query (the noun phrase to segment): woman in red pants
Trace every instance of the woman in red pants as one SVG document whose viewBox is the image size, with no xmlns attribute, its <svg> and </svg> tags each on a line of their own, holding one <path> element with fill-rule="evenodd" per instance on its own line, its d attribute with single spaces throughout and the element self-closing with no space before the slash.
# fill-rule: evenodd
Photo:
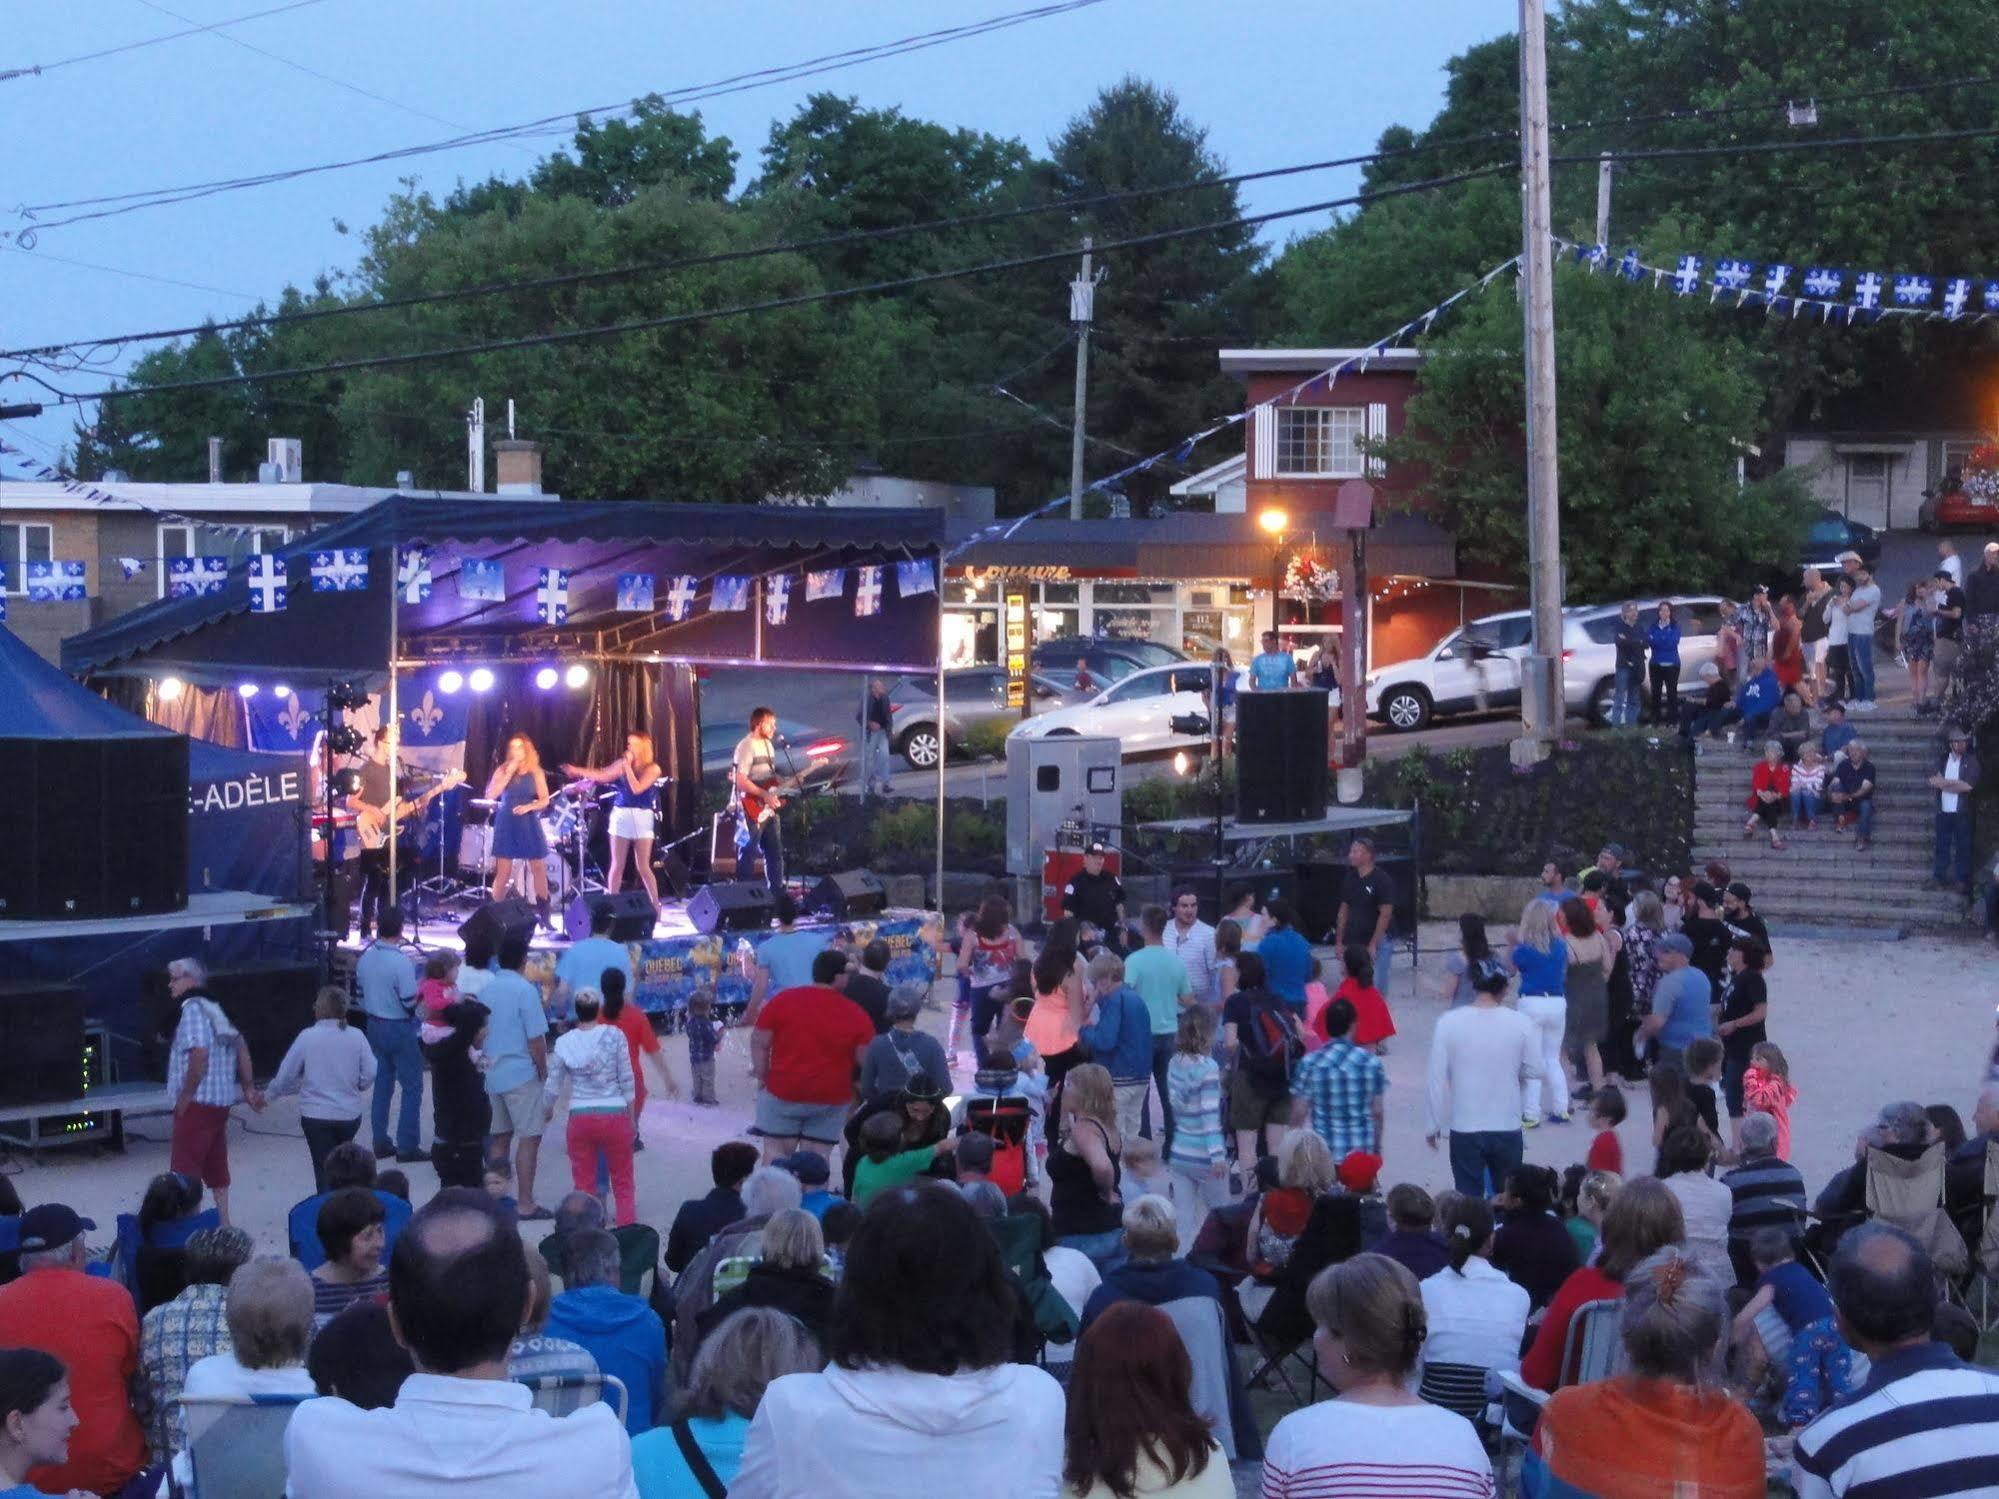
<svg viewBox="0 0 1999 1499">
<path fill-rule="evenodd" d="M 588 987 L 577 990 L 573 1000 L 577 1026 L 559 1038 L 550 1051 L 545 1095 L 551 1111 L 566 1078 L 571 1085 L 566 1134 L 574 1191 L 595 1192 L 600 1157 L 609 1175 L 617 1223 L 620 1227 L 637 1221 L 633 1169 L 633 1111 L 636 1089 L 627 1041 L 618 1028 L 602 1023 L 600 991 Z"/>
</svg>

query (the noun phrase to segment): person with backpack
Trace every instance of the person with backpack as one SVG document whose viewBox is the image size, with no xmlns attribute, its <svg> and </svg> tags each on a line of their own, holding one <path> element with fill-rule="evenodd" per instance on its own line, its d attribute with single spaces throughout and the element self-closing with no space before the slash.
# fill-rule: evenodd
<svg viewBox="0 0 1999 1499">
<path fill-rule="evenodd" d="M 1233 1064 L 1228 1087 L 1228 1124 L 1237 1137 L 1237 1172 L 1248 1172 L 1258 1157 L 1257 1136 L 1263 1132 L 1267 1153 L 1276 1155 L 1292 1117 L 1291 1074 L 1304 1049 L 1295 1009 L 1267 986 L 1265 969 L 1260 954 L 1244 952 L 1237 960 L 1238 986 L 1223 1008 L 1225 1050 Z"/>
<path fill-rule="evenodd" d="M 926 995 L 920 985 L 900 985 L 890 993 L 885 1008 L 890 1027 L 871 1042 L 863 1056 L 859 1073 L 859 1097 L 865 1102 L 902 1091 L 916 1077 L 928 1077 L 942 1094 L 952 1092 L 949 1062 L 941 1043 L 933 1036 L 916 1029 Z"/>
</svg>

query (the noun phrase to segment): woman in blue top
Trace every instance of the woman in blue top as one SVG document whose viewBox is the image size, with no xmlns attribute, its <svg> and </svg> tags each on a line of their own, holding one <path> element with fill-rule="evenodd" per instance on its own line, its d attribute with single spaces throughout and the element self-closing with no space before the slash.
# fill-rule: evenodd
<svg viewBox="0 0 1999 1499">
<path fill-rule="evenodd" d="M 1681 632 L 1674 620 L 1673 605 L 1662 601 L 1657 607 L 1657 618 L 1647 631 L 1650 665 L 1651 715 L 1653 724 L 1677 722 Z"/>
<path fill-rule="evenodd" d="M 1557 908 L 1538 898 L 1528 903 L 1520 919 L 1510 957 L 1519 975 L 1519 1012 L 1533 1024 L 1540 1046 L 1543 1074 L 1540 1080 L 1522 1083 L 1522 1128 L 1534 1128 L 1542 1122 L 1543 1107 L 1550 1122 L 1566 1122 L 1569 1116 L 1569 1100 L 1562 1046 L 1567 1016 L 1565 993 L 1569 956 L 1568 946 L 1556 926 Z"/>
<path fill-rule="evenodd" d="M 606 878 L 606 891 L 615 894 L 620 890 L 628 851 L 635 862 L 638 879 L 655 907 L 660 903 L 656 879 L 650 860 L 655 835 L 658 792 L 662 771 L 655 758 L 654 742 L 648 733 L 628 733 L 625 755 L 606 767 L 594 768 L 565 764 L 562 768 L 566 775 L 616 787 L 608 829 L 610 865 Z"/>
<path fill-rule="evenodd" d="M 820 1371 L 825 1359 L 814 1338 L 796 1318 L 770 1307 L 748 1307 L 731 1314 L 700 1343 L 674 1420 L 635 1437 L 631 1442 L 634 1476 L 641 1499 L 700 1499 L 725 1492 L 737 1476 L 745 1439 L 766 1387 L 779 1376 Z"/>
<path fill-rule="evenodd" d="M 0 1485 L 0 1499 L 41 1499 L 42 1491 L 27 1482 L 29 1470 L 66 1464 L 70 1435 L 80 1420 L 72 1407 L 66 1368 L 56 1357 L 42 1351 L 24 1348 L 0 1350 Z"/>
</svg>

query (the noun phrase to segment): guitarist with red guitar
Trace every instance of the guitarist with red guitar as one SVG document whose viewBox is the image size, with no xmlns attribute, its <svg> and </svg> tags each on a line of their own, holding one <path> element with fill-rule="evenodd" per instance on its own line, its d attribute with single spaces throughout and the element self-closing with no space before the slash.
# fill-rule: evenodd
<svg viewBox="0 0 1999 1499">
<path fill-rule="evenodd" d="M 756 707 L 749 717 L 749 733 L 736 745 L 730 775 L 732 809 L 737 813 L 736 847 L 738 871 L 745 869 L 753 846 L 761 851 L 766 882 L 773 896 L 782 893 L 784 872 L 781 824 L 779 814 L 784 804 L 782 793 L 799 786 L 825 760 L 810 760 L 803 771 L 781 776 L 777 769 L 777 715 L 769 707 Z"/>
</svg>

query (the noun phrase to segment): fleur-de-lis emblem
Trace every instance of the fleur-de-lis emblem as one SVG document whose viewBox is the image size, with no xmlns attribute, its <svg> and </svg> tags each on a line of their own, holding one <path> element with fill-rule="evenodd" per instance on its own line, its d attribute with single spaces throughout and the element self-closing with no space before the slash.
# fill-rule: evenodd
<svg viewBox="0 0 1999 1499">
<path fill-rule="evenodd" d="M 433 692 L 426 690 L 421 703 L 410 711 L 407 716 L 419 735 L 427 738 L 445 715 L 436 704 Z"/>
<path fill-rule="evenodd" d="M 304 727 L 312 716 L 295 695 L 286 707 L 278 714 L 277 722 L 296 743 L 301 740 Z"/>
</svg>

